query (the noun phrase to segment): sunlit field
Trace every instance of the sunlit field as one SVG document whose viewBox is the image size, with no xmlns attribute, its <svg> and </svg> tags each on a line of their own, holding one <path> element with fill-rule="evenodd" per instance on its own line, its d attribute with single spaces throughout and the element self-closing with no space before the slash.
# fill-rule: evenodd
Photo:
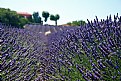
<svg viewBox="0 0 121 81">
<path fill-rule="evenodd" d="M 118 14 L 113 17 L 110 16 L 106 18 L 108 19 L 98 20 L 97 16 L 93 21 L 86 20 L 89 22 L 86 25 L 77 27 L 71 26 L 67 27 L 63 26 L 54 26 L 30 25 L 26 25 L 25 28 L 18 28 L 8 25 L 1 23 L 0 24 L 0 81 L 120 81 L 121 79 L 121 18 Z"/>
</svg>

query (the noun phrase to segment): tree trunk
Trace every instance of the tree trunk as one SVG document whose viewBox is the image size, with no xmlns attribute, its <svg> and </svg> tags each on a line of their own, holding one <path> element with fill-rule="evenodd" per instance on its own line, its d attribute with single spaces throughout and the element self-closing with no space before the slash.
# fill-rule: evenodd
<svg viewBox="0 0 121 81">
<path fill-rule="evenodd" d="M 57 26 L 57 21 L 55 21 L 55 25 Z"/>
</svg>

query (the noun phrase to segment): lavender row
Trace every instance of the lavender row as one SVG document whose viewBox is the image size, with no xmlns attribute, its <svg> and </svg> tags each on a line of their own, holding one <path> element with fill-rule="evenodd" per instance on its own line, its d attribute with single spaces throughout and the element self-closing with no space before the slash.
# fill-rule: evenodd
<svg viewBox="0 0 121 81">
<path fill-rule="evenodd" d="M 40 25 L 36 24 L 32 25 L 33 24 L 27 24 L 26 26 L 25 24 L 25 29 L 29 30 L 33 32 L 33 31 L 39 33 L 44 33 L 50 31 L 52 33 L 56 33 L 60 31 L 65 31 L 66 30 L 78 28 L 79 27 L 71 26 L 67 26 L 69 27 L 63 26 L 59 26 L 45 25 Z"/>
<path fill-rule="evenodd" d="M 112 20 L 111 16 L 110 16 L 106 18 L 108 19 L 99 21 L 97 17 L 94 20 L 94 22 L 88 20 L 88 24 L 87 24 L 84 26 L 82 26 L 78 29 L 72 29 L 61 32 L 55 33 L 57 34 L 52 34 L 47 40 L 51 42 L 48 45 L 49 50 L 48 51 L 48 57 L 50 57 L 48 65 L 46 68 L 47 68 L 47 72 L 46 73 L 48 77 L 47 78 L 47 79 L 58 80 L 63 80 L 82 81 L 88 81 L 92 80 L 96 81 L 101 80 L 111 81 L 115 80 L 117 81 L 121 80 L 121 17 L 118 17 L 118 13 L 115 17 L 114 15 L 114 20 Z"/>
<path fill-rule="evenodd" d="M 42 74 L 39 72 L 41 67 L 41 56 L 44 51 L 46 48 L 45 43 L 46 45 L 46 39 L 44 35 L 42 34 L 40 34 L 34 33 L 24 29 L 13 28 L 9 26 L 9 27 L 4 26 L 6 25 L 1 25 L 0 28 L 0 59 L 1 57 L 0 63 L 0 67 L 1 79 L 4 81 L 14 81 L 12 80 L 18 81 L 22 81 L 26 80 L 28 81 L 33 80 L 40 76 Z"/>
<path fill-rule="evenodd" d="M 121 80 L 121 17 L 118 17 L 118 14 L 115 16 L 113 21 L 110 15 L 107 19 L 99 21 L 97 17 L 95 18 L 93 22 L 88 20 L 88 23 L 84 26 L 79 27 L 81 28 L 76 28 L 70 27 L 66 28 L 62 31 L 59 30 L 55 32 L 58 28 L 55 29 L 55 27 L 51 26 L 45 26 L 48 28 L 43 28 L 45 27 L 41 25 L 42 29 L 38 28 L 30 27 L 24 29 L 12 28 L 11 26 L 7 26 L 0 24 L 0 59 L 1 57 L 0 64 L 0 79 L 4 80 L 13 81 L 11 80 L 20 81 L 29 81 L 33 80 L 38 81 L 67 81 L 88 81 L 92 80 L 96 81 L 100 80 L 105 81 L 111 81 L 115 80 L 117 81 Z M 40 29 L 44 32 L 48 30 L 49 29 L 54 29 L 54 32 L 47 36 L 46 37 L 43 33 L 39 33 Z"/>
</svg>

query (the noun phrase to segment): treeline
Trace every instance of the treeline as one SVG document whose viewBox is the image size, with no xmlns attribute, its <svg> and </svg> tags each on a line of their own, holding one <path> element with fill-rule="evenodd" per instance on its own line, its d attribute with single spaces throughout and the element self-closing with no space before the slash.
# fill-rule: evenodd
<svg viewBox="0 0 121 81">
<path fill-rule="evenodd" d="M 59 14 L 54 15 L 49 13 L 50 12 L 44 11 L 42 12 L 42 16 L 44 19 L 43 21 L 39 14 L 39 12 L 35 12 L 32 14 L 33 18 L 31 23 L 36 23 L 43 24 L 43 22 L 47 22 L 48 18 L 49 18 L 49 16 L 51 21 L 55 21 L 55 25 L 57 25 L 57 19 L 58 21 L 60 17 Z"/>
<path fill-rule="evenodd" d="M 46 11 L 43 11 L 41 15 L 42 15 L 42 17 L 41 17 L 40 18 L 39 12 L 33 12 L 33 14 L 32 15 L 25 18 L 24 16 L 19 14 L 15 11 L 8 9 L 4 8 L 0 8 L 0 22 L 2 23 L 9 24 L 13 26 L 20 27 L 22 27 L 26 24 L 31 23 L 35 23 L 42 24 L 43 26 L 43 22 L 42 18 L 43 17 L 44 18 L 44 22 L 47 22 L 48 18 L 50 17 L 50 20 L 55 21 L 55 25 L 57 25 L 57 19 L 58 21 L 60 17 L 59 14 L 54 15 L 52 14 L 50 15 L 50 13 Z"/>
<path fill-rule="evenodd" d="M 44 11 L 42 12 L 41 17 L 39 13 L 40 12 L 32 12 L 34 13 L 30 16 L 24 17 L 23 15 L 19 14 L 15 11 L 8 9 L 4 8 L 0 8 L 0 22 L 7 24 L 9 24 L 16 27 L 21 27 L 21 28 L 26 24 L 31 23 L 29 24 L 34 23 L 35 23 L 43 25 L 43 22 L 47 22 L 48 18 L 52 21 L 55 21 L 55 25 L 57 26 L 57 22 L 60 18 L 59 14 L 55 14 L 55 15 L 48 13 L 50 12 Z M 72 26 L 77 26 L 84 25 L 87 23 L 85 21 L 81 20 L 77 21 L 68 22 L 67 25 Z M 44 18 L 42 21 L 42 16 Z"/>
<path fill-rule="evenodd" d="M 29 20 L 24 18 L 17 14 L 17 12 L 15 11 L 9 10 L 11 9 L 0 8 L 0 22 L 2 23 L 9 24 L 13 26 L 19 27 L 23 27 L 23 25 L 29 22 Z"/>
<path fill-rule="evenodd" d="M 72 26 L 81 26 L 82 25 L 83 26 L 87 23 L 85 21 L 81 20 L 77 21 L 76 19 L 76 21 L 68 22 L 67 25 Z"/>
</svg>

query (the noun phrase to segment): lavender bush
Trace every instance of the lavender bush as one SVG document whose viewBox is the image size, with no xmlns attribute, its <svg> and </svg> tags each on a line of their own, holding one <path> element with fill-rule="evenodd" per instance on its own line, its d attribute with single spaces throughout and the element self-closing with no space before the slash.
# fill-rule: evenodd
<svg viewBox="0 0 121 81">
<path fill-rule="evenodd" d="M 120 81 L 121 79 L 121 21 L 121 17 L 118 17 L 118 13 L 117 16 L 114 16 L 114 22 L 110 16 L 106 18 L 108 19 L 99 21 L 97 17 L 94 20 L 94 22 L 88 20 L 88 24 L 87 24 L 84 26 L 82 26 L 78 29 L 73 29 L 61 32 L 56 33 L 48 38 L 49 41 L 51 41 L 49 45 L 50 59 L 51 57 L 50 62 L 47 68 L 50 72 L 47 71 L 47 75 L 48 74 L 50 78 L 48 79 L 57 80 L 78 81 L 102 81 Z"/>
<path fill-rule="evenodd" d="M 111 15 L 104 20 L 103 18 L 100 22 L 97 17 L 92 21 L 87 20 L 88 22 L 85 26 L 81 26 L 78 28 L 72 27 L 68 27 L 66 28 L 61 26 L 56 28 L 55 26 L 43 26 L 35 27 L 29 26 L 24 29 L 12 28 L 11 26 L 7 26 L 2 24 L 0 24 L 0 74 L 0 80 L 7 81 L 61 81 L 120 81 L 121 79 L 121 16 L 120 18 L 117 13 L 117 15 L 113 17 L 115 18 L 113 19 L 112 20 Z M 49 30 L 51 30 L 52 33 L 46 36 L 43 33 Z"/>
</svg>

